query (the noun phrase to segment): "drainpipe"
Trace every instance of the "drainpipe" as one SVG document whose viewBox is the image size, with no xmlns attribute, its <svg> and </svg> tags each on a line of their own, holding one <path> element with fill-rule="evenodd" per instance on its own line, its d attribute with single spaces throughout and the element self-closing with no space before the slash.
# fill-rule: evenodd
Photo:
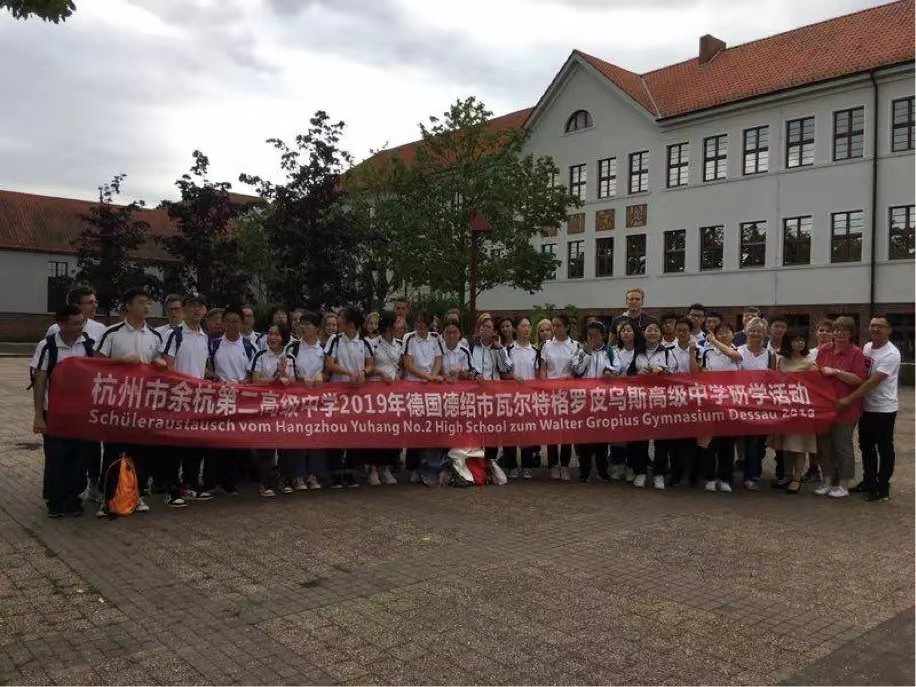
<svg viewBox="0 0 916 687">
<path fill-rule="evenodd" d="M 873 108 L 872 112 L 873 128 L 873 146 L 871 192 L 871 233 L 869 270 L 870 276 L 869 319 L 875 315 L 876 286 L 876 254 L 877 248 L 876 243 L 877 201 L 878 195 L 877 191 L 878 177 L 878 144 L 879 140 L 878 113 L 879 100 L 878 95 L 878 86 L 875 76 L 875 70 L 871 70 L 869 74 L 873 87 Z"/>
</svg>

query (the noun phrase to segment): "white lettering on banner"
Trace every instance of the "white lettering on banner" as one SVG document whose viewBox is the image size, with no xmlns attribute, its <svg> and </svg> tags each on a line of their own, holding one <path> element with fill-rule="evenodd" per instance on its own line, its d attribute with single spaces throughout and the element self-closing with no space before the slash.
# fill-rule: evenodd
<svg viewBox="0 0 916 687">
<path fill-rule="evenodd" d="M 462 392 L 460 398 L 460 416 L 473 418 L 477 416 L 476 394 L 469 392 Z"/>
<path fill-rule="evenodd" d="M 190 385 L 186 381 L 182 381 L 171 387 L 167 409 L 170 412 L 190 412 L 192 398 L 194 391 Z"/>
<path fill-rule="evenodd" d="M 92 401 L 93 405 L 115 405 L 115 400 L 114 389 L 116 384 L 116 380 L 110 373 L 104 376 L 100 373 L 96 373 L 93 379 L 92 394 Z"/>
<path fill-rule="evenodd" d="M 215 388 L 206 386 L 199 386 L 195 389 L 193 401 L 193 412 L 207 415 L 214 414 L 214 406 Z"/>
<path fill-rule="evenodd" d="M 143 405 L 153 410 L 156 410 L 166 406 L 168 401 L 168 396 L 169 386 L 167 382 L 157 378 L 157 379 L 148 380 L 145 385 L 145 391 Z"/>
<path fill-rule="evenodd" d="M 608 389 L 608 406 L 622 411 L 626 410 L 627 404 L 627 390 L 623 387 L 615 386 Z"/>
<path fill-rule="evenodd" d="M 425 416 L 433 418 L 442 418 L 442 398 L 440 394 L 434 393 L 424 393 L 423 398 L 424 402 Z"/>
<path fill-rule="evenodd" d="M 580 413 L 586 406 L 586 389 L 569 389 L 570 413 L 574 415 Z"/>
<path fill-rule="evenodd" d="M 688 399 L 687 390 L 682 386 L 673 386 L 668 388 L 668 405 L 675 407 L 683 407 L 687 405 Z"/>
<path fill-rule="evenodd" d="M 711 384 L 707 386 L 708 396 L 709 400 L 716 404 L 721 406 L 724 402 L 728 400 L 730 396 L 728 390 L 725 386 L 717 384 Z"/>
<path fill-rule="evenodd" d="M 645 387 L 626 387 L 626 404 L 630 409 L 637 410 L 641 410 L 645 409 L 647 396 Z"/>
<path fill-rule="evenodd" d="M 532 409 L 534 415 L 549 415 L 551 407 L 551 397 L 549 393 L 545 391 L 536 391 L 533 396 Z"/>
<path fill-rule="evenodd" d="M 447 392 L 443 397 L 442 406 L 443 404 L 443 416 L 446 418 L 458 418 L 460 415 L 460 395 L 455 392 Z"/>
<path fill-rule="evenodd" d="M 288 417 L 297 415 L 301 404 L 301 399 L 299 396 L 292 394 L 283 394 L 280 398 L 279 404 L 280 408 L 280 413 L 284 416 Z"/>
<path fill-rule="evenodd" d="M 728 385 L 728 390 L 733 404 L 738 405 L 747 405 L 749 402 L 749 397 L 747 388 L 742 384 L 736 384 L 732 385 Z"/>
<path fill-rule="evenodd" d="M 395 415 L 399 417 L 406 412 L 403 394 L 397 393 L 392 393 L 387 395 L 388 412 L 394 413 Z"/>
<path fill-rule="evenodd" d="M 705 385 L 697 384 L 692 384 L 688 389 L 688 398 L 696 401 L 697 408 L 701 406 L 701 401 L 707 398 L 707 391 Z"/>
<path fill-rule="evenodd" d="M 498 393 L 495 395 L 496 403 L 496 415 L 503 417 L 514 417 L 515 415 L 514 411 L 515 407 L 513 401 L 513 393 Z"/>
<path fill-rule="evenodd" d="M 533 415 L 532 402 L 532 394 L 526 391 L 519 392 L 516 392 L 513 403 L 514 415 L 517 417 L 527 417 Z"/>
<path fill-rule="evenodd" d="M 234 385 L 228 384 L 224 384 L 219 387 L 217 394 L 217 398 L 215 412 L 218 415 L 234 415 L 237 411 L 237 389 Z"/>
<path fill-rule="evenodd" d="M 261 415 L 275 416 L 279 410 L 279 395 L 269 390 L 267 391 L 262 391 L 260 395 L 259 412 Z"/>
<path fill-rule="evenodd" d="M 755 402 L 758 405 L 762 405 L 767 398 L 768 395 L 766 385 L 761 383 L 752 383 L 748 385 L 748 394 L 751 400 Z"/>
<path fill-rule="evenodd" d="M 568 393 L 566 389 L 555 389 L 551 396 L 551 407 L 553 415 L 559 415 L 561 416 L 569 414 L 569 410 Z"/>
<path fill-rule="evenodd" d="M 486 417 L 493 415 L 494 405 L 494 399 L 493 395 L 486 393 L 477 394 L 477 416 Z"/>
<path fill-rule="evenodd" d="M 649 388 L 648 393 L 648 401 L 650 409 L 658 408 L 662 409 L 666 408 L 668 399 L 667 390 L 665 387 L 654 386 Z"/>
<path fill-rule="evenodd" d="M 797 382 L 789 385 L 788 393 L 791 403 L 796 404 L 811 405 L 810 395 L 807 386 Z"/>
<path fill-rule="evenodd" d="M 116 405 L 121 408 L 132 408 L 139 409 L 142 404 L 144 381 L 142 378 L 134 377 L 127 377 L 121 381 L 118 391 Z"/>
<path fill-rule="evenodd" d="M 423 417 L 425 412 L 425 403 L 422 395 L 414 392 L 407 393 L 406 404 L 407 412 L 409 417 Z"/>
</svg>

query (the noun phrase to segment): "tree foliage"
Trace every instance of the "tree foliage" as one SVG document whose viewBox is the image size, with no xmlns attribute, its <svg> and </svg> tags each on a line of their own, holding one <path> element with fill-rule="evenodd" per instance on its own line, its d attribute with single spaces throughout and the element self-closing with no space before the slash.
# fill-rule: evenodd
<svg viewBox="0 0 916 687">
<path fill-rule="evenodd" d="M 146 240 L 149 228 L 148 222 L 134 218 L 134 214 L 145 206 L 141 200 L 125 205 L 114 205 L 113 200 L 120 192 L 121 184 L 126 175 L 122 174 L 113 177 L 112 181 L 99 187 L 99 202 L 90 209 L 89 214 L 82 216 L 85 226 L 76 240 L 77 253 L 78 281 L 96 287 L 99 306 L 109 313 L 117 307 L 121 295 L 128 287 L 145 286 L 157 297 L 160 288 L 158 279 L 146 273 L 132 255 Z"/>
<path fill-rule="evenodd" d="M 44 21 L 59 23 L 69 18 L 76 9 L 75 1 L 71 0 L 0 0 L 0 9 L 8 9 L 14 18 L 23 20 L 36 17 Z"/>
<path fill-rule="evenodd" d="M 287 306 L 303 305 L 314 310 L 360 302 L 360 279 L 366 268 L 365 246 L 369 238 L 367 224 L 355 215 L 339 183 L 341 175 L 351 163 L 351 156 L 338 145 L 345 126 L 343 122 L 331 122 L 326 112 L 318 111 L 311 119 L 307 133 L 297 135 L 292 147 L 279 139 L 268 139 L 268 143 L 278 150 L 285 179 L 282 183 L 273 183 L 255 175 L 241 174 L 240 181 L 256 186 L 259 195 L 271 206 L 262 218 L 270 264 L 267 282 L 269 297 Z"/>
</svg>

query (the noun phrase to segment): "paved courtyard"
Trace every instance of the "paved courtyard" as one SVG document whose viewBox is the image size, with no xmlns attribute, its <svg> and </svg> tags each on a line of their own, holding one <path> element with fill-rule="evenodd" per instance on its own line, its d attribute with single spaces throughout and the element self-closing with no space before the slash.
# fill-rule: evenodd
<svg viewBox="0 0 916 687">
<path fill-rule="evenodd" d="M 302 493 L 267 501 L 251 490 L 174 512 L 155 499 L 152 513 L 111 521 L 87 517 L 50 521 L 39 498 L 42 452 L 31 428 L 24 359 L 6 358 L 0 369 L 0 684 L 494 683 L 731 684 L 913 684 L 914 526 L 913 397 L 909 389 L 898 425 L 898 465 L 892 502 L 871 505 L 859 497 L 833 503 L 806 493 L 792 498 L 778 492 L 708 494 L 700 490 L 637 490 L 633 487 L 537 481 L 500 487 L 430 490 L 414 486 Z"/>
</svg>

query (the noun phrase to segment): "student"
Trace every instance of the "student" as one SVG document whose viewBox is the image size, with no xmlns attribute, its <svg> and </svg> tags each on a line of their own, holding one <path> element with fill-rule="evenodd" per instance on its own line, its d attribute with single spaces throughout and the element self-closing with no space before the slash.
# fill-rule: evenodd
<svg viewBox="0 0 916 687">
<path fill-rule="evenodd" d="M 580 364 L 573 372 L 579 377 L 589 379 L 609 379 L 619 373 L 613 353 L 613 349 L 606 344 L 607 330 L 600 321 L 593 320 L 586 327 L 586 338 L 585 353 Z M 609 482 L 608 465 L 608 445 L 604 443 L 591 443 L 589 444 L 576 444 L 575 448 L 579 464 L 579 481 L 585 483 L 590 480 L 593 458 L 595 463 L 599 481 Z"/>
<path fill-rule="evenodd" d="M 679 486 L 685 473 L 691 481 L 695 481 L 695 472 L 699 466 L 696 457 L 696 440 L 692 438 L 655 440 L 656 459 L 663 467 L 667 461 L 671 476 L 670 486 L 675 487 Z M 671 355 L 677 363 L 677 374 L 685 374 L 696 373 L 699 369 L 696 344 L 690 340 L 691 321 L 685 317 L 677 321 L 674 328 L 675 338 L 674 343 L 668 346 Z M 659 488 L 659 481 L 656 475 L 656 488 Z M 664 479 L 660 484 L 664 487 Z M 666 321 L 663 316 L 662 323 Z"/>
<path fill-rule="evenodd" d="M 400 376 L 400 364 L 403 342 L 394 337 L 394 312 L 384 310 L 378 318 L 377 332 L 379 335 L 373 346 L 374 362 L 370 377 L 386 383 L 395 382 Z M 397 484 L 397 480 L 392 470 L 397 469 L 400 459 L 401 448 L 374 449 L 367 453 L 367 463 L 369 467 L 368 484 L 372 486 Z M 367 325 L 366 331 L 372 331 Z"/>
<path fill-rule="evenodd" d="M 260 333 L 258 337 L 254 342 L 257 348 L 262 349 L 266 348 L 266 338 L 265 334 L 267 329 L 274 324 L 280 324 L 292 332 L 292 319 L 284 309 L 280 306 L 276 305 L 271 307 L 267 313 L 265 332 Z"/>
<path fill-rule="evenodd" d="M 349 307 L 343 309 L 338 317 L 334 317 L 334 329 L 339 325 L 339 330 L 330 336 L 325 347 L 325 371 L 330 377 L 330 382 L 348 382 L 355 386 L 361 386 L 373 369 L 373 351 L 370 343 L 360 336 L 360 330 L 363 324 L 363 316 L 361 311 Z M 331 488 L 358 487 L 353 472 L 358 462 L 365 452 L 351 449 L 344 450 L 338 449 L 328 452 L 330 463 L 334 470 L 334 481 Z M 329 321 L 326 315 L 324 322 L 326 332 Z"/>
<path fill-rule="evenodd" d="M 815 454 L 817 450 L 816 434 L 810 433 L 793 433 L 791 434 L 775 434 L 770 437 L 769 443 L 772 448 L 783 456 L 784 468 L 788 474 L 785 486 L 786 494 L 796 494 L 800 491 L 802 477 L 805 472 L 806 456 Z M 777 358 L 777 369 L 784 372 L 803 372 L 814 368 L 814 361 L 810 360 L 806 333 L 790 332 L 781 336 L 782 347 Z"/>
<path fill-rule="evenodd" d="M 769 319 L 769 336 L 767 344 L 767 348 L 774 355 L 778 355 L 783 347 L 783 338 L 785 335 L 788 327 L 786 318 L 780 315 L 776 315 Z"/>
<path fill-rule="evenodd" d="M 339 329 L 338 315 L 330 310 L 323 315 L 321 329 L 319 335 L 319 339 L 325 346 L 335 334 L 338 333 Z"/>
<path fill-rule="evenodd" d="M 717 326 L 723 321 L 723 317 L 721 313 L 717 311 L 707 311 L 704 322 L 703 331 L 697 342 L 698 347 L 701 351 L 706 348 L 706 340 L 710 332 L 714 332 Z"/>
<path fill-rule="evenodd" d="M 741 357 L 741 370 L 758 370 L 775 369 L 776 363 L 776 357 L 766 346 L 766 338 L 768 330 L 768 324 L 766 320 L 756 318 L 749 321 L 745 326 L 747 342 L 737 349 Z M 762 470 L 762 463 L 766 449 L 766 435 L 753 435 L 739 438 L 744 454 L 743 482 L 746 490 L 755 491 L 759 490 L 759 482 Z"/>
<path fill-rule="evenodd" d="M 223 335 L 210 341 L 210 362 L 214 377 L 218 380 L 230 383 L 238 383 L 246 381 L 256 351 L 250 341 L 241 335 L 242 315 L 240 308 L 226 307 L 222 313 Z M 234 496 L 238 494 L 237 483 L 246 470 L 251 454 L 248 449 L 222 449 L 204 462 L 204 491 L 212 492 L 217 485 L 221 485 L 226 494 Z"/>
<path fill-rule="evenodd" d="M 378 312 L 372 311 L 366 317 L 362 335 L 374 346 L 380 338 L 380 333 L 379 329 L 380 323 L 380 316 Z"/>
<path fill-rule="evenodd" d="M 122 305 L 125 317 L 123 321 L 107 328 L 95 347 L 97 355 L 125 363 L 150 363 L 159 356 L 159 350 L 162 343 L 160 334 L 146 324 L 151 302 L 147 293 L 141 288 L 130 288 L 122 295 Z M 150 510 L 143 497 L 149 480 L 153 448 L 142 445 L 106 443 L 104 447 L 103 466 L 101 478 L 104 489 L 104 502 L 97 515 L 106 516 L 105 505 L 114 493 L 117 479 L 106 479 L 109 469 L 124 452 L 133 459 L 138 482 L 139 496 L 136 512 L 146 512 Z M 110 475 L 116 476 L 115 470 Z"/>
<path fill-rule="evenodd" d="M 223 317 L 223 308 L 213 308 L 206 313 L 205 320 L 205 328 L 211 340 L 219 339 L 224 333 L 222 317 Z"/>
<path fill-rule="evenodd" d="M 178 294 L 169 294 L 166 298 L 164 307 L 165 313 L 168 319 L 167 323 L 155 328 L 164 342 L 171 330 L 180 325 L 183 319 L 183 313 L 182 296 Z"/>
<path fill-rule="evenodd" d="M 183 322 L 167 332 L 160 349 L 160 357 L 169 369 L 200 380 L 205 377 L 210 356 L 209 337 L 201 324 L 207 308 L 206 300 L 201 295 L 190 295 L 182 299 Z M 214 495 L 200 486 L 200 468 L 207 455 L 213 455 L 215 460 L 221 459 L 214 451 L 201 447 L 179 446 L 163 448 L 163 455 L 157 459 L 156 479 L 166 491 L 166 504 L 172 507 L 179 508 L 186 506 L 189 500 L 210 500 Z M 183 477 L 179 479 L 179 469 Z"/>
<path fill-rule="evenodd" d="M 694 303 L 688 307 L 687 318 L 692 322 L 691 339 L 698 344 L 698 350 L 702 351 L 703 346 L 700 343 L 701 339 L 704 338 L 703 326 L 706 318 L 706 309 L 701 303 Z"/>
<path fill-rule="evenodd" d="M 254 308 L 250 305 L 242 305 L 241 310 L 243 316 L 242 327 L 242 336 L 248 339 L 256 348 L 260 348 L 260 342 L 264 335 L 254 330 L 255 318 Z"/>
<path fill-rule="evenodd" d="M 550 319 L 544 318 L 539 321 L 536 329 L 537 339 L 537 348 L 540 350 L 545 342 L 550 340 L 553 336 L 553 331 L 552 324 Z"/>
<path fill-rule="evenodd" d="M 403 341 L 406 336 L 407 332 L 407 321 L 405 317 L 396 317 L 394 327 L 394 333 L 396 338 Z"/>
<path fill-rule="evenodd" d="M 736 440 L 734 436 L 711 437 L 703 452 L 705 490 L 713 492 L 717 490 L 731 494 L 734 466 Z M 703 370 L 707 372 L 733 372 L 742 369 L 742 354 L 733 346 L 733 332 L 731 326 L 726 323 L 720 323 L 713 331 L 708 333 L 705 349 L 702 354 L 701 363 Z"/>
<path fill-rule="evenodd" d="M 616 342 L 615 352 L 619 370 L 621 375 L 636 374 L 630 371 L 637 349 L 643 350 L 645 346 L 642 331 L 628 322 L 623 322 L 618 327 L 614 338 Z M 625 480 L 632 483 L 636 476 L 630 456 L 628 443 L 612 443 L 610 447 L 611 467 L 610 477 L 612 481 Z"/>
<path fill-rule="evenodd" d="M 697 372 L 700 368 L 696 342 L 691 339 L 691 330 L 692 322 L 686 318 L 681 318 L 676 323 L 674 331 L 675 335 L 674 343 L 668 347 L 671 355 L 677 363 L 677 371 L 682 374 Z"/>
<path fill-rule="evenodd" d="M 506 354 L 511 362 L 512 373 L 506 376 L 519 382 L 536 379 L 539 365 L 539 352 L 530 342 L 531 332 L 531 322 L 528 317 L 522 316 L 517 321 L 515 340 L 506 347 Z M 528 480 L 532 479 L 532 469 L 540 466 L 539 445 L 503 449 L 503 457 L 511 479 L 520 478 Z M 521 462 L 521 473 L 518 468 L 519 455 Z"/>
<path fill-rule="evenodd" d="M 254 454 L 259 483 L 259 496 L 270 498 L 275 496 L 273 467 L 276 452 L 281 479 L 276 486 L 285 494 L 291 493 L 296 489 L 303 490 L 307 488 L 304 481 L 304 475 L 306 464 L 306 451 L 299 449 L 257 449 Z M 295 360 L 287 348 L 290 338 L 289 330 L 283 324 L 272 324 L 266 332 L 267 348 L 256 352 L 251 362 L 250 377 L 253 382 L 275 381 L 285 386 L 296 380 Z"/>
<path fill-rule="evenodd" d="M 293 368 L 297 380 L 311 386 L 323 384 L 325 377 L 325 350 L 319 340 L 319 335 L 322 318 L 318 312 L 304 311 L 299 317 L 298 326 L 301 339 L 297 341 L 290 341 L 285 349 L 294 362 Z M 295 490 L 314 489 L 323 488 L 317 476 L 327 469 L 328 452 L 323 449 L 309 449 L 304 452 L 306 476 L 304 483 L 297 478 L 292 485 Z M 285 329 L 285 325 L 276 325 Z"/>
<path fill-rule="evenodd" d="M 742 311 L 742 329 L 734 335 L 732 344 L 736 347 L 740 346 L 746 343 L 746 333 L 744 329 L 749 321 L 754 318 L 761 317 L 761 313 L 760 309 L 754 306 L 745 306 Z"/>
<path fill-rule="evenodd" d="M 861 413 L 862 398 L 858 397 L 839 406 L 833 424 L 828 431 L 818 436 L 818 452 L 823 472 L 823 485 L 814 491 L 817 496 L 827 495 L 837 499 L 849 496 L 848 486 L 855 474 L 855 465 L 852 438 L 854 429 Z M 834 325 L 833 342 L 819 348 L 816 363 L 822 374 L 831 380 L 838 399 L 844 399 L 864 383 L 866 375 L 866 361 L 861 349 L 851 343 L 856 330 L 855 322 L 851 317 L 841 316 L 836 319 Z"/>
<path fill-rule="evenodd" d="M 476 373 L 472 366 L 470 349 L 461 343 L 463 339 L 458 322 L 453 318 L 447 316 L 445 325 L 442 334 L 443 345 L 442 364 L 442 373 L 445 381 L 451 382 L 476 378 Z"/>
<path fill-rule="evenodd" d="M 898 382 L 901 359 L 900 351 L 889 339 L 892 329 L 889 317 L 880 315 L 872 318 L 869 325 L 870 339 L 863 350 L 869 376 L 867 380 L 853 392 L 838 399 L 838 408 L 844 409 L 850 406 L 860 398 L 864 399 L 863 410 L 859 423 L 859 445 L 861 450 L 864 475 L 862 481 L 853 491 L 868 493 L 868 501 L 887 501 L 890 497 L 889 483 L 894 471 L 895 455 L 893 442 L 895 421 L 898 410 Z"/>
<path fill-rule="evenodd" d="M 573 377 L 573 367 L 579 364 L 585 352 L 581 345 L 568 336 L 569 318 L 565 313 L 554 313 L 551 322 L 553 337 L 542 344 L 539 361 L 539 378 L 544 379 L 564 379 Z M 550 445 L 548 447 L 548 466 L 551 470 L 551 478 L 566 481 L 570 480 L 569 467 L 571 459 L 571 444 Z"/>
<path fill-rule="evenodd" d="M 83 514 L 81 495 L 87 486 L 86 458 L 93 453 L 98 456 L 98 443 L 55 436 L 47 433 L 46 418 L 50 389 L 50 380 L 53 369 L 60 362 L 71 357 L 92 356 L 94 341 L 82 330 L 86 319 L 79 306 L 71 303 L 55 311 L 55 321 L 58 330 L 40 342 L 36 348 L 33 384 L 33 402 L 34 408 L 33 433 L 43 434 L 44 464 L 42 496 L 46 503 L 49 516 L 54 519 L 64 515 L 79 516 Z"/>
<path fill-rule="evenodd" d="M 662 315 L 659 319 L 662 335 L 662 344 L 667 347 L 673 347 L 677 340 L 675 328 L 680 318 L 677 314 L 668 312 Z"/>
<path fill-rule="evenodd" d="M 501 379 L 503 375 L 512 375 L 512 366 L 500 337 L 496 332 L 493 318 L 487 313 L 482 313 L 478 316 L 475 335 L 470 346 L 470 365 L 474 372 L 474 378 L 479 381 L 493 381 Z M 487 462 L 496 460 L 499 452 L 499 446 L 486 446 L 485 451 L 485 458 Z M 514 337 L 514 324 L 510 318 L 503 318 L 505 337 Z"/>
</svg>

